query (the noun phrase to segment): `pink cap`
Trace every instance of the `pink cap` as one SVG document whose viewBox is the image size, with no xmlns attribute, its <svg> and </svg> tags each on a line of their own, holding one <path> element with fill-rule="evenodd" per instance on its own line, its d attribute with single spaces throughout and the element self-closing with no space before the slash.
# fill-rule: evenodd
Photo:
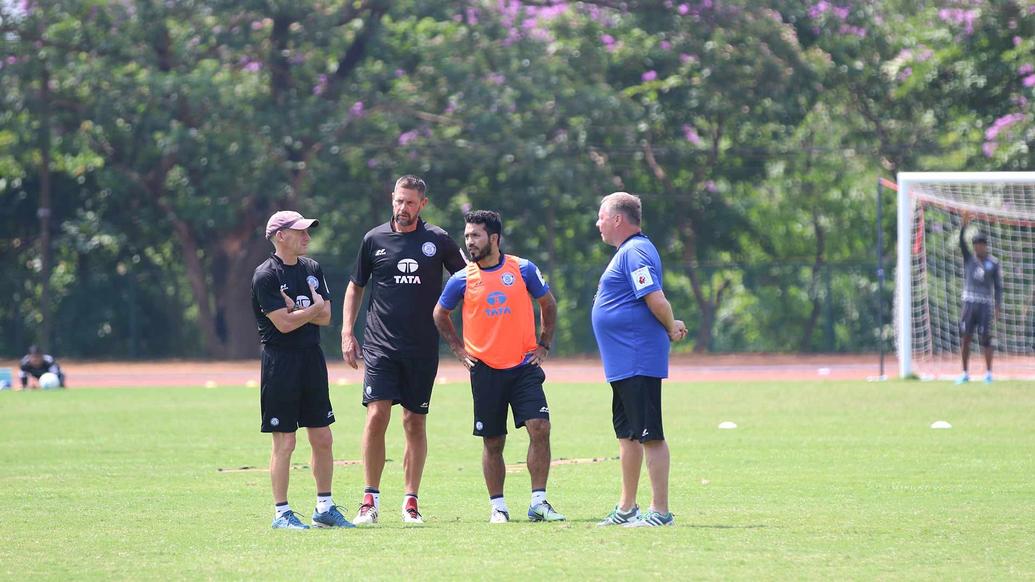
<svg viewBox="0 0 1035 582">
<path fill-rule="evenodd" d="M 303 230 L 320 225 L 318 219 L 306 219 L 300 213 L 293 211 L 278 211 L 271 216 L 268 221 L 266 227 L 266 238 L 270 239 L 276 231 L 286 229 Z"/>
</svg>

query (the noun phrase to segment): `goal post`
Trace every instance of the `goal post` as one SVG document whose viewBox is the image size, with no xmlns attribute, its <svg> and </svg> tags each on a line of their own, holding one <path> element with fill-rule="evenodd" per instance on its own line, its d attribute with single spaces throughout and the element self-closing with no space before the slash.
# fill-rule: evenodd
<svg viewBox="0 0 1035 582">
<path fill-rule="evenodd" d="M 1035 172 L 904 172 L 898 174 L 896 291 L 894 324 L 900 377 L 936 377 L 959 373 L 961 343 L 958 325 L 962 303 L 963 265 L 959 242 L 962 213 L 968 213 L 973 217 L 967 239 L 978 229 L 988 236 L 988 253 L 1000 259 L 1004 291 L 1000 318 L 993 326 L 996 349 L 993 369 L 1014 377 L 1035 376 L 1035 210 Z M 983 358 L 975 338 L 970 361 L 972 370 L 984 370 Z"/>
</svg>

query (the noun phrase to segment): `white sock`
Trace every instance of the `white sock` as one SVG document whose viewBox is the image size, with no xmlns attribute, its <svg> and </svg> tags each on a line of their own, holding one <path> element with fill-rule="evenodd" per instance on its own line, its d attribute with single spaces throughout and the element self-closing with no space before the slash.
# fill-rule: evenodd
<svg viewBox="0 0 1035 582">
<path fill-rule="evenodd" d="M 534 507 L 533 508 L 546 501 L 546 493 L 545 489 L 543 490 L 533 490 L 531 496 L 531 500 L 530 507 Z"/>
<path fill-rule="evenodd" d="M 282 505 L 275 505 L 275 514 L 278 518 L 282 516 L 286 513 L 291 511 L 290 505 L 286 503 Z"/>
<path fill-rule="evenodd" d="M 368 494 L 372 496 L 374 509 L 379 511 L 379 505 L 380 495 L 379 490 L 367 487 L 364 492 L 364 497 Z"/>
<path fill-rule="evenodd" d="M 317 495 L 316 511 L 319 513 L 324 513 L 330 510 L 330 509 L 334 504 L 331 495 Z"/>
<path fill-rule="evenodd" d="M 509 510 L 506 504 L 505 500 L 503 496 L 498 497 L 490 498 L 490 501 L 492 508 L 498 511 L 505 512 L 509 514 Z"/>
</svg>

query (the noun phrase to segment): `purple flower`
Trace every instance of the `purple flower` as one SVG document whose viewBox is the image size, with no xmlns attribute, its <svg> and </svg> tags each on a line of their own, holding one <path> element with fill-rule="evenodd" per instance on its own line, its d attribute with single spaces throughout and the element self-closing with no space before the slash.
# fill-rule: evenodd
<svg viewBox="0 0 1035 582">
<path fill-rule="evenodd" d="M 902 81 L 906 81 L 912 75 L 912 71 L 911 67 L 906 67 L 900 71 L 897 76 L 897 80 L 901 82 Z"/>
<path fill-rule="evenodd" d="M 683 134 L 686 140 L 695 146 L 701 144 L 701 139 L 695 128 L 691 125 L 685 123 L 682 127 Z"/>
<path fill-rule="evenodd" d="M 361 101 L 357 101 L 350 107 L 349 112 L 349 116 L 355 118 L 361 118 L 364 114 L 364 103 Z"/>
<path fill-rule="evenodd" d="M 1025 118 L 1024 114 L 1018 113 L 1011 113 L 996 119 L 990 127 L 986 129 L 985 136 L 986 141 L 994 141 L 1003 130 L 1014 124 L 1024 120 Z"/>
<path fill-rule="evenodd" d="M 672 45 L 671 45 L 670 41 L 664 40 L 659 43 L 659 47 L 663 50 L 667 51 L 671 50 Z"/>
<path fill-rule="evenodd" d="M 994 142 L 985 142 L 982 147 L 982 150 L 985 156 L 989 158 L 993 157 L 997 148 L 997 144 Z"/>
<path fill-rule="evenodd" d="M 312 89 L 314 95 L 320 95 L 324 93 L 327 87 L 328 82 L 328 78 L 326 74 L 322 74 L 318 76 L 317 83 L 313 87 L 313 91 Z"/>
<path fill-rule="evenodd" d="M 817 3 L 809 9 L 808 13 L 810 18 L 815 19 L 819 17 L 827 11 L 830 7 L 829 3 L 824 0 Z"/>
<path fill-rule="evenodd" d="M 261 30 L 264 26 L 264 23 L 261 21 L 253 21 L 251 24 L 251 29 L 255 31 Z"/>
<path fill-rule="evenodd" d="M 506 82 L 506 78 L 504 74 L 494 72 L 489 75 L 488 79 L 490 83 L 497 85 L 502 85 Z"/>
<path fill-rule="evenodd" d="M 688 4 L 682 3 L 684 4 L 680 4 L 677 8 L 677 12 L 681 15 L 685 15 L 688 14 L 690 9 Z"/>
<path fill-rule="evenodd" d="M 474 7 L 467 7 L 465 13 L 466 11 L 466 17 L 468 24 L 473 26 L 478 24 L 479 20 L 479 10 Z"/>
<path fill-rule="evenodd" d="M 845 20 L 849 16 L 850 10 L 848 7 L 838 6 L 833 8 L 831 12 L 840 20 Z"/>
<path fill-rule="evenodd" d="M 974 30 L 974 23 L 979 12 L 975 9 L 949 8 L 943 8 L 938 11 L 938 17 L 944 22 L 964 27 L 964 31 L 968 35 L 972 34 Z"/>
<path fill-rule="evenodd" d="M 1026 87 L 1031 87 L 1035 86 L 1035 75 L 1031 75 L 1027 76 L 1023 79 L 1022 84 Z"/>
<path fill-rule="evenodd" d="M 1020 36 L 1014 36 L 1012 39 L 1013 44 L 1016 48 L 1022 44 L 1023 40 Z"/>
<path fill-rule="evenodd" d="M 380 164 L 379 160 L 375 158 L 371 158 L 367 160 L 367 167 L 372 169 L 378 167 Z"/>
<path fill-rule="evenodd" d="M 717 185 L 713 180 L 709 180 L 704 183 L 704 187 L 707 192 L 713 193 L 717 191 Z"/>
<path fill-rule="evenodd" d="M 697 56 L 685 53 L 680 54 L 680 62 L 683 64 L 688 64 L 693 62 L 697 62 Z"/>
<path fill-rule="evenodd" d="M 1024 76 L 1032 74 L 1035 70 L 1035 65 L 1034 67 L 1031 63 L 1022 65 L 1018 69 L 1018 75 Z"/>
<path fill-rule="evenodd" d="M 417 139 L 419 134 L 417 130 L 410 130 L 399 135 L 398 140 L 399 145 L 403 146 L 407 145 Z"/>
<path fill-rule="evenodd" d="M 644 82 L 648 82 L 656 80 L 658 76 L 656 70 L 648 70 L 641 75 L 641 80 Z"/>
<path fill-rule="evenodd" d="M 250 72 L 256 72 L 262 69 L 262 64 L 257 61 L 252 60 L 243 65 L 243 70 Z"/>
</svg>

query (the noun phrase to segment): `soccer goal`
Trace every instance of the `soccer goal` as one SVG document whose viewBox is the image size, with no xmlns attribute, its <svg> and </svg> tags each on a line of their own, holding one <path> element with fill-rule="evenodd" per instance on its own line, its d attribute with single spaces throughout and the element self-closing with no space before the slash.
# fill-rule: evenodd
<svg viewBox="0 0 1035 582">
<path fill-rule="evenodd" d="M 922 378 L 936 378 L 958 374 L 961 368 L 959 323 L 962 305 L 963 261 L 959 245 L 959 233 L 964 211 L 971 216 L 967 239 L 980 230 L 988 237 L 988 253 L 1000 259 L 1004 291 L 1000 317 L 993 326 L 995 351 L 994 370 L 998 377 L 1035 378 L 1035 172 L 908 172 L 898 174 L 897 259 L 895 313 L 896 344 L 900 376 L 918 375 Z M 972 374 L 984 371 L 983 357 L 975 339 L 971 349 L 970 367 Z"/>
</svg>

